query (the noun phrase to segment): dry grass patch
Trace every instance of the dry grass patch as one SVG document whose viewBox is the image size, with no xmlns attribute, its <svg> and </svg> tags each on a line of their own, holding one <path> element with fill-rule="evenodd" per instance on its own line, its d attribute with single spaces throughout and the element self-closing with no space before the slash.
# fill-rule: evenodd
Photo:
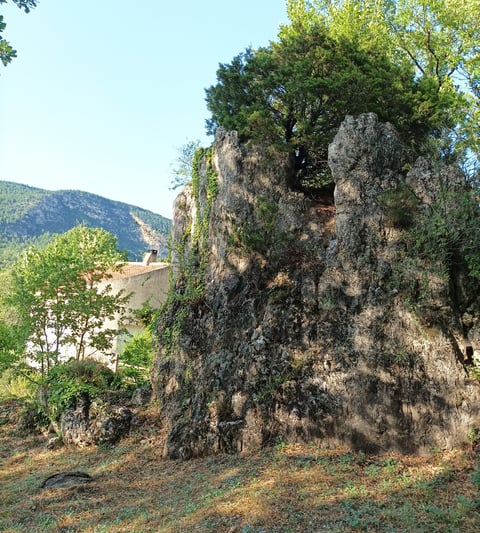
<svg viewBox="0 0 480 533">
<path fill-rule="evenodd" d="M 341 449 L 320 449 L 316 447 L 279 445 L 262 453 L 239 456 L 224 455 L 184 462 L 164 460 L 162 456 L 163 443 L 155 424 L 155 411 L 145 413 L 147 423 L 115 448 L 64 449 L 48 450 L 44 436 L 24 436 L 17 433 L 15 423 L 17 410 L 4 404 L 0 417 L 0 531 L 5 533 L 22 532 L 83 532 L 87 533 L 178 532 L 341 532 L 358 531 L 381 532 L 476 532 L 480 530 L 480 458 L 473 451 L 461 450 L 424 457 L 388 455 L 371 457 Z M 51 474 L 66 470 L 85 471 L 95 479 L 92 483 L 78 488 L 49 490 L 39 488 L 42 481 Z"/>
</svg>

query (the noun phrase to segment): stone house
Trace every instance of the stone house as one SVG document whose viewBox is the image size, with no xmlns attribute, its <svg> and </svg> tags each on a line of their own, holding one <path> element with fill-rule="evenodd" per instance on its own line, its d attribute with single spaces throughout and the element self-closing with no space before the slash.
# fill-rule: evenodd
<svg viewBox="0 0 480 533">
<path fill-rule="evenodd" d="M 155 309 L 159 309 L 166 299 L 169 285 L 169 263 L 157 262 L 157 250 L 149 250 L 145 256 L 143 262 L 127 262 L 120 271 L 113 273 L 112 277 L 99 284 L 99 290 L 106 285 L 111 285 L 113 294 L 123 290 L 127 294 L 131 294 L 128 307 L 130 311 L 127 315 L 125 323 L 120 324 L 118 316 L 113 320 L 105 322 L 105 328 L 117 329 L 124 328 L 128 331 L 118 336 L 112 348 L 114 354 L 120 354 L 131 336 L 141 331 L 144 326 L 134 315 L 132 311 L 140 310 L 146 304 Z"/>
<path fill-rule="evenodd" d="M 126 262 L 121 270 L 113 273 L 111 278 L 98 284 L 98 291 L 110 284 L 114 295 L 122 290 L 131 296 L 129 301 L 127 314 L 123 317 L 116 316 L 113 320 L 106 320 L 103 325 L 104 329 L 123 330 L 113 342 L 111 354 L 101 354 L 95 351 L 86 350 L 84 357 L 98 360 L 115 369 L 118 362 L 118 355 L 122 353 L 125 345 L 134 334 L 139 332 L 145 327 L 135 316 L 133 312 L 141 309 L 146 304 L 155 309 L 159 309 L 166 299 L 169 285 L 169 263 L 157 262 L 157 250 L 149 250 L 145 256 L 143 262 Z M 60 346 L 59 360 L 66 361 L 77 356 L 75 347 L 69 344 L 64 344 Z M 34 362 L 30 360 L 29 364 L 36 366 Z M 53 339 L 55 333 L 51 332 Z"/>
</svg>

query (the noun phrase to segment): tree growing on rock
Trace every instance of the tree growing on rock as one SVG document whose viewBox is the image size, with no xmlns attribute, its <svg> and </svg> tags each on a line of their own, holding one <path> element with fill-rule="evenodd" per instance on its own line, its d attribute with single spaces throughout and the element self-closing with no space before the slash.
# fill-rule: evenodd
<svg viewBox="0 0 480 533">
<path fill-rule="evenodd" d="M 479 155 L 480 93 L 480 28 L 478 14 L 480 7 L 479 0 L 332 0 L 287 0 L 287 9 L 291 23 L 286 30 L 299 24 L 310 24 L 314 21 L 320 21 L 328 27 L 330 35 L 336 40 L 347 39 L 366 51 L 373 46 L 381 48 L 395 64 L 408 63 L 414 70 L 417 90 L 413 95 L 414 107 L 427 128 L 429 142 L 426 148 L 444 156 L 454 157 L 463 163 Z"/>
<path fill-rule="evenodd" d="M 298 24 L 281 30 L 278 41 L 256 51 L 248 50 L 238 56 L 228 65 L 221 65 L 217 73 L 218 84 L 207 89 L 207 104 L 212 116 L 207 124 L 208 132 L 213 133 L 218 126 L 237 130 L 244 139 L 256 139 L 285 149 L 295 154 L 296 174 L 292 187 L 298 189 L 321 186 L 330 180 L 326 163 L 328 146 L 345 115 L 373 111 L 385 120 L 391 119 L 399 129 L 408 129 L 417 133 L 418 127 L 411 104 L 411 96 L 415 88 L 412 68 L 392 63 L 380 48 L 362 49 L 346 38 L 333 39 L 324 23 L 317 22 L 309 24 Z"/>
<path fill-rule="evenodd" d="M 206 89 L 206 101 L 212 117 L 207 121 L 207 133 L 214 133 L 218 126 L 238 131 L 244 139 L 255 139 L 282 147 L 296 156 L 296 174 L 292 187 L 299 189 L 317 188 L 330 179 L 326 163 L 326 150 L 345 115 L 375 112 L 381 120 L 391 122 L 416 152 L 428 150 L 462 159 L 478 153 L 480 56 L 479 51 L 480 31 L 476 16 L 480 6 L 478 0 L 466 0 L 454 3 L 441 0 L 360 0 L 287 0 L 287 7 L 290 23 L 280 27 L 277 41 L 257 50 L 248 49 L 234 58 L 230 64 L 221 64 L 217 72 L 217 84 Z"/>
</svg>

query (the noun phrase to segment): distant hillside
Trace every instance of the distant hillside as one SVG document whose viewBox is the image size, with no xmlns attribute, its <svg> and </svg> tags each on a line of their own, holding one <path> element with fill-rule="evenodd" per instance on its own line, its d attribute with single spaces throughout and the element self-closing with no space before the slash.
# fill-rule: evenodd
<svg viewBox="0 0 480 533">
<path fill-rule="evenodd" d="M 159 249 L 159 256 L 167 256 L 167 242 L 171 221 L 165 217 L 129 204 L 115 201 L 96 195 L 80 191 L 68 190 L 50 191 L 6 181 L 0 181 L 0 265 L 4 266 L 12 261 L 18 252 L 31 244 L 40 244 L 48 241 L 52 235 L 62 233 L 81 223 L 91 227 L 100 227 L 117 236 L 119 248 L 127 252 L 130 260 L 141 260 L 145 251 L 150 248 Z"/>
</svg>

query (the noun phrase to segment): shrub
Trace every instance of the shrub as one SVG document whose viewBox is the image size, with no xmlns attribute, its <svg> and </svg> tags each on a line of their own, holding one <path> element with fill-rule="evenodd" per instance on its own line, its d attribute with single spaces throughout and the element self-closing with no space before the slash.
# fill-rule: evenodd
<svg viewBox="0 0 480 533">
<path fill-rule="evenodd" d="M 57 421 L 65 410 L 73 406 L 78 398 L 83 395 L 87 395 L 90 400 L 98 397 L 105 391 L 113 386 L 115 378 L 115 373 L 102 364 L 89 358 L 85 360 L 72 360 L 66 363 L 55 365 L 48 373 L 39 386 L 37 397 L 39 410 L 48 417 L 51 422 Z"/>
<path fill-rule="evenodd" d="M 18 375 L 12 368 L 4 372 L 0 377 L 0 400 L 15 398 L 27 400 L 33 398 L 35 394 L 36 385 L 33 380 L 34 376 L 30 377 L 29 375 Z"/>
<path fill-rule="evenodd" d="M 115 382 L 121 387 L 129 390 L 139 386 L 146 385 L 149 381 L 149 373 L 153 363 L 154 349 L 154 340 L 151 328 L 146 328 L 140 332 L 134 334 L 124 349 L 119 358 L 119 365 L 117 373 L 115 377 Z"/>
<path fill-rule="evenodd" d="M 124 350 L 120 356 L 120 361 L 126 365 L 138 367 L 149 368 L 153 361 L 153 337 L 152 333 L 149 329 L 145 329 L 138 333 L 134 334 L 131 339 L 125 347 Z"/>
</svg>

